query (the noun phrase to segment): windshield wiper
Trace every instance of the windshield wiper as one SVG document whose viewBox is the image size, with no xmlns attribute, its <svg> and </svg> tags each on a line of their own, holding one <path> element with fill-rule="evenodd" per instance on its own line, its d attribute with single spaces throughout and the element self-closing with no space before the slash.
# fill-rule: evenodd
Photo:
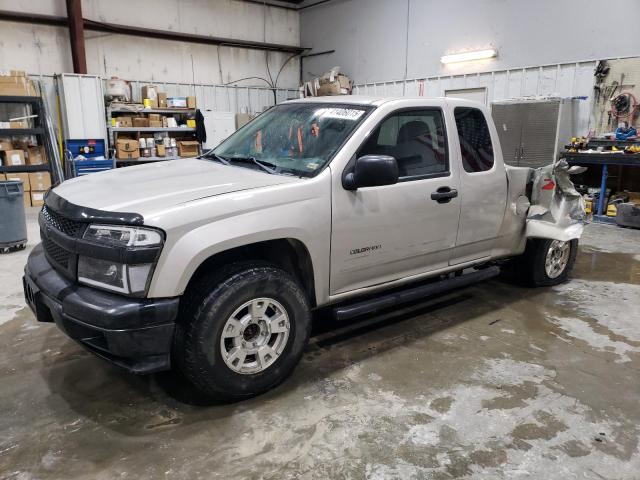
<svg viewBox="0 0 640 480">
<path fill-rule="evenodd" d="M 230 165 L 230 163 L 228 159 L 211 151 L 209 151 L 200 156 L 203 158 L 209 158 L 217 160 L 225 165 Z"/>
<path fill-rule="evenodd" d="M 258 166 L 265 171 L 271 174 L 275 174 L 276 172 L 277 165 L 266 161 L 261 161 L 252 156 L 245 157 L 228 157 L 229 162 L 236 162 L 253 163 Z"/>
</svg>

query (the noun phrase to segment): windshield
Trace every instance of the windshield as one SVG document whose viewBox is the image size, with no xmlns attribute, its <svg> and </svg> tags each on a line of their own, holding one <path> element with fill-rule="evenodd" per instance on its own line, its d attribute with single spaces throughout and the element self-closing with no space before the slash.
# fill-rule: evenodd
<svg viewBox="0 0 640 480">
<path fill-rule="evenodd" d="M 261 168 L 271 173 L 290 174 L 301 176 L 313 176 L 329 162 L 338 149 L 364 118 L 371 108 L 357 105 L 297 103 L 278 105 L 264 113 L 232 135 L 204 157 L 216 157 L 231 164 L 252 168 Z"/>
</svg>

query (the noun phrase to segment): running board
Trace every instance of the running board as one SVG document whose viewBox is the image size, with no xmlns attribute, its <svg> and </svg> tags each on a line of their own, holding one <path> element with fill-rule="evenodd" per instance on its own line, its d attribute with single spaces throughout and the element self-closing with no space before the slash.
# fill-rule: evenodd
<svg viewBox="0 0 640 480">
<path fill-rule="evenodd" d="M 445 279 L 440 281 L 403 290 L 347 305 L 335 307 L 333 311 L 336 320 L 341 321 L 365 314 L 374 312 L 378 310 L 436 295 L 452 290 L 495 277 L 501 272 L 499 266 L 492 266 L 466 274 Z"/>
</svg>

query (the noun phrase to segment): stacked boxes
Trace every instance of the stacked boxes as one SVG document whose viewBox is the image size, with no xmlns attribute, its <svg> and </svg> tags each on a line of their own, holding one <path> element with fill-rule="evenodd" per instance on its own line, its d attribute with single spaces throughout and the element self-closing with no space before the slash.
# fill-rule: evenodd
<svg viewBox="0 0 640 480">
<path fill-rule="evenodd" d="M 39 165 L 49 163 L 43 147 L 30 144 L 30 136 L 26 140 L 18 138 L 12 139 L 6 138 L 0 140 L 0 160 L 3 166 Z"/>
<path fill-rule="evenodd" d="M 11 173 L 1 174 L 0 179 L 3 180 L 19 181 L 23 183 L 24 197 L 24 203 L 25 207 L 37 207 L 43 205 L 44 195 L 49 188 L 51 188 L 51 178 L 49 172 L 33 172 L 29 173 L 23 172 L 19 172 L 15 173 Z"/>
<path fill-rule="evenodd" d="M 26 75 L 24 71 L 11 70 L 9 75 L 0 75 L 0 95 L 13 96 L 37 96 L 37 92 L 35 87 L 31 80 Z M 22 128 L 20 127 L 11 127 L 14 128 Z"/>
</svg>

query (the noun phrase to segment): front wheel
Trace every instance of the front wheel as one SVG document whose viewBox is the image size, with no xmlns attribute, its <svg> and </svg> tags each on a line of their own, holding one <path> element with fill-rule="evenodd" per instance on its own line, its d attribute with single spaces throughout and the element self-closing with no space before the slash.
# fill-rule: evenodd
<svg viewBox="0 0 640 480">
<path fill-rule="evenodd" d="M 563 241 L 550 239 L 530 239 L 527 244 L 526 250 L 519 263 L 521 268 L 519 270 L 524 276 L 523 280 L 531 286 L 550 286 L 557 285 L 566 281 L 574 265 L 577 253 L 578 245 L 578 240 Z"/>
<path fill-rule="evenodd" d="M 185 300 L 184 316 L 178 324 L 174 341 L 173 356 L 179 369 L 200 392 L 221 401 L 233 401 L 257 395 L 271 389 L 287 377 L 298 362 L 308 341 L 311 324 L 310 310 L 305 293 L 294 278 L 286 272 L 271 265 L 244 262 L 228 267 L 214 276 L 204 280 Z"/>
</svg>

